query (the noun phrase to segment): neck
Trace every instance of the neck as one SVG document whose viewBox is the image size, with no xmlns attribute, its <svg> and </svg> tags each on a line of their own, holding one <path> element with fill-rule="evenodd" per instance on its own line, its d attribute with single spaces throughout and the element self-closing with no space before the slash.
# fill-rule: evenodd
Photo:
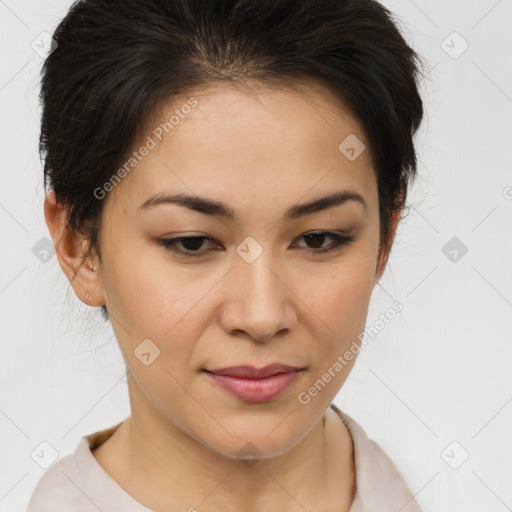
<svg viewBox="0 0 512 512">
<path fill-rule="evenodd" d="M 187 434 L 163 417 L 152 407 L 137 407 L 141 402 L 132 401 L 132 416 L 125 420 L 109 440 L 95 452 L 95 456 L 104 468 L 134 499 L 148 508 L 160 512 L 175 510 L 190 511 L 227 512 L 243 510 L 247 512 L 261 512 L 271 510 L 348 511 L 352 502 L 355 486 L 352 440 L 348 431 L 339 416 L 330 408 L 295 446 L 277 457 L 244 461 L 227 457 L 212 450 Z M 108 459 L 104 453 L 110 443 Z"/>
</svg>

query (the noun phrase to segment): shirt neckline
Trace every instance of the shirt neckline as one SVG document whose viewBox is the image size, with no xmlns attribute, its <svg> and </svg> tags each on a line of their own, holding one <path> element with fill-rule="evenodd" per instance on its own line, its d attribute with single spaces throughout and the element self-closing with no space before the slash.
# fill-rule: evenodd
<svg viewBox="0 0 512 512">
<path fill-rule="evenodd" d="M 134 512 L 155 512 L 137 501 L 122 488 L 119 483 L 110 476 L 94 457 L 92 451 L 109 439 L 124 421 L 107 428 L 82 437 L 76 450 L 76 456 L 79 467 L 80 473 L 87 476 L 87 480 L 90 485 L 89 495 L 98 506 L 104 509 L 103 499 L 92 497 L 100 482 L 102 495 L 108 490 L 108 504 L 114 504 L 118 509 L 121 505 Z M 352 503 L 348 512 L 358 512 L 363 510 L 363 504 L 360 493 L 360 487 L 367 482 L 362 481 L 365 476 L 362 471 L 363 465 L 363 446 L 368 438 L 360 426 L 348 415 L 342 411 L 335 405 L 329 405 L 343 422 L 349 431 L 353 446 L 353 454 L 355 469 L 355 490 Z"/>
</svg>

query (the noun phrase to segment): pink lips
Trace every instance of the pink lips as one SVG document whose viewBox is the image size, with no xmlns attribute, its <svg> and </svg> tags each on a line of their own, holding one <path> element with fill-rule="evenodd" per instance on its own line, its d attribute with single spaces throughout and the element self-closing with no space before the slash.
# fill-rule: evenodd
<svg viewBox="0 0 512 512">
<path fill-rule="evenodd" d="M 243 400 L 251 402 L 262 402 L 269 401 L 278 396 L 285 391 L 299 374 L 300 368 L 291 367 L 286 365 L 278 364 L 273 364 L 260 369 L 249 366 L 242 366 L 226 368 L 215 370 L 204 370 L 208 376 L 212 379 L 222 388 L 233 395 Z"/>
</svg>

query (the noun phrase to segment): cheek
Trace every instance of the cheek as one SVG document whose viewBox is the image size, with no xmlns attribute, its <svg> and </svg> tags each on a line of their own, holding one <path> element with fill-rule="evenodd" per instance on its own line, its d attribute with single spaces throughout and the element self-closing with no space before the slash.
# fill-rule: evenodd
<svg viewBox="0 0 512 512">
<path fill-rule="evenodd" d="M 373 262 L 369 260 L 365 261 L 354 257 L 352 261 L 348 259 L 321 271 L 310 275 L 303 288 L 302 297 L 312 314 L 316 315 L 327 334 L 338 341 L 351 336 L 357 335 L 358 331 L 363 329 L 366 321 L 370 299 L 374 284 L 373 267 Z"/>
<path fill-rule="evenodd" d="M 151 252 L 140 249 L 136 252 L 127 247 L 118 250 L 119 256 L 109 261 L 105 269 L 105 285 L 107 300 L 107 307 L 111 313 L 112 325 L 127 365 L 137 374 L 147 370 L 137 358 L 138 348 L 144 340 L 151 340 L 151 343 L 145 342 L 153 360 L 154 353 L 159 354 L 151 365 L 152 369 L 147 375 L 147 379 L 152 379 L 155 373 L 162 374 L 165 367 L 172 373 L 183 372 L 194 346 L 193 340 L 197 339 L 202 326 L 199 321 L 190 321 L 197 318 L 197 311 L 201 310 L 201 298 L 209 288 L 200 280 L 185 283 L 178 272 L 170 272 L 169 265 L 155 263 L 154 247 Z"/>
<path fill-rule="evenodd" d="M 332 401 L 348 377 L 355 363 L 359 352 L 360 340 L 359 335 L 364 331 L 373 284 L 371 261 L 366 265 L 359 259 L 350 265 L 347 258 L 342 268 L 315 276 L 310 276 L 311 283 L 306 293 L 308 310 L 317 330 L 311 334 L 314 341 L 311 352 L 311 373 L 307 383 L 303 387 L 301 396 L 313 401 L 317 407 L 324 407 Z"/>
<path fill-rule="evenodd" d="M 159 248 L 150 243 L 135 238 L 130 243 L 129 234 L 112 242 L 111 256 L 105 269 L 107 296 L 111 304 L 112 310 L 119 318 L 123 317 L 134 329 L 148 329 L 153 334 L 162 337 L 178 322 L 182 319 L 205 291 L 199 280 L 196 285 L 188 280 L 185 273 L 180 272 L 166 261 L 164 249 Z"/>
</svg>

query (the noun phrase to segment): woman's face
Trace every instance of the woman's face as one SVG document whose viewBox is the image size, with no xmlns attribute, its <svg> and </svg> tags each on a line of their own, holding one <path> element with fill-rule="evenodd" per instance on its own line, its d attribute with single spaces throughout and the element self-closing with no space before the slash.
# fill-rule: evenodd
<svg viewBox="0 0 512 512">
<path fill-rule="evenodd" d="M 320 419 L 349 374 L 356 357 L 342 365 L 338 362 L 364 328 L 378 263 L 379 225 L 377 183 L 368 151 L 357 145 L 357 140 L 366 141 L 362 129 L 330 92 L 319 87 L 252 92 L 216 85 L 174 101 L 135 148 L 137 163 L 106 195 L 100 237 L 102 257 L 94 298 L 105 301 L 128 370 L 133 418 L 150 418 L 170 433 L 178 429 L 215 452 L 234 458 L 249 445 L 264 458 L 282 454 L 297 444 Z M 213 378 L 207 371 L 236 366 L 263 367 L 277 362 L 300 369 L 281 393 L 235 395 L 218 383 L 234 380 Z M 321 198 L 349 191 L 360 196 L 361 201 L 350 199 L 334 204 L 327 202 L 315 208 L 300 208 Z M 150 197 L 184 195 L 193 197 L 187 204 L 166 202 L 151 205 Z M 166 239 L 197 236 L 189 242 L 178 241 L 166 246 Z M 352 238 L 338 247 L 336 235 Z M 204 199 L 224 208 L 200 206 Z M 145 144 L 152 148 L 145 157 L 139 149 Z M 161 129 L 174 113 L 172 128 Z"/>
</svg>

